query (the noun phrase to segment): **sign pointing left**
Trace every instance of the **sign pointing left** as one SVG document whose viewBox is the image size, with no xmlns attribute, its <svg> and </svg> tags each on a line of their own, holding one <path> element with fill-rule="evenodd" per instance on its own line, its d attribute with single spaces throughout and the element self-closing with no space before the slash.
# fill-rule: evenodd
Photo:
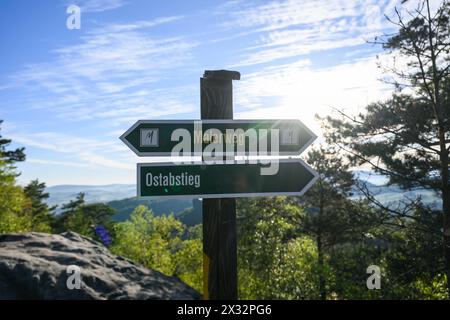
<svg viewBox="0 0 450 320">
<path fill-rule="evenodd" d="M 222 148 L 215 148 L 215 155 L 262 155 L 266 154 L 275 155 L 298 155 L 304 150 L 316 139 L 316 135 L 300 121 L 292 120 L 139 120 L 119 138 L 134 152 L 139 156 L 171 156 L 174 149 L 181 141 L 187 144 L 187 148 L 183 148 L 184 156 L 201 156 L 206 147 L 212 144 L 222 143 Z M 227 145 L 232 148 L 227 150 Z"/>
</svg>

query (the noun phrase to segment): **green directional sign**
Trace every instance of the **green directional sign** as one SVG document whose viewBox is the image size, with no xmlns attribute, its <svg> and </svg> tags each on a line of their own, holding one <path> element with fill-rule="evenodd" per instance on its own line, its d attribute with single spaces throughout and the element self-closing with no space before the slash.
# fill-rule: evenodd
<svg viewBox="0 0 450 320">
<path fill-rule="evenodd" d="M 212 143 L 216 143 L 215 155 L 259 155 L 263 154 L 298 155 L 315 140 L 316 135 L 311 131 L 299 120 L 154 120 L 139 120 L 119 138 L 139 156 L 171 156 L 174 149 L 182 144 L 188 148 L 182 148 L 185 156 L 201 156 L 204 150 Z"/>
<path fill-rule="evenodd" d="M 279 160 L 279 168 L 275 175 L 263 175 L 261 169 L 268 166 L 260 163 L 234 163 L 230 164 L 224 163 L 206 165 L 202 163 L 176 165 L 172 163 L 150 163 L 137 165 L 137 196 L 147 198 L 173 197 L 212 198 L 246 197 L 280 195 L 301 195 L 317 180 L 317 173 L 312 170 L 301 159 L 291 159 L 287 160 Z"/>
</svg>

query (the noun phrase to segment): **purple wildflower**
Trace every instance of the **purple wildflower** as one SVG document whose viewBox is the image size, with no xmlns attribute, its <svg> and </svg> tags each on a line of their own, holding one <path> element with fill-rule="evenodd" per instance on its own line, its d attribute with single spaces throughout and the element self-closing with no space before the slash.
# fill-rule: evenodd
<svg viewBox="0 0 450 320">
<path fill-rule="evenodd" d="M 100 225 L 97 225 L 94 229 L 96 233 L 97 234 L 104 245 L 107 246 L 111 245 L 111 239 L 107 230 L 104 226 Z"/>
</svg>

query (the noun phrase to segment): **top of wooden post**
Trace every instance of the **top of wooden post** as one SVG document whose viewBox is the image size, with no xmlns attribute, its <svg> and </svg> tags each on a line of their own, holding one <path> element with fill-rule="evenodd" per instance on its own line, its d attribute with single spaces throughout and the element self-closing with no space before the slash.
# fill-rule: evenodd
<svg viewBox="0 0 450 320">
<path fill-rule="evenodd" d="M 220 70 L 205 70 L 204 73 L 203 77 L 206 78 L 210 79 L 215 78 L 213 79 L 232 80 L 240 80 L 240 74 L 238 71 Z"/>
</svg>

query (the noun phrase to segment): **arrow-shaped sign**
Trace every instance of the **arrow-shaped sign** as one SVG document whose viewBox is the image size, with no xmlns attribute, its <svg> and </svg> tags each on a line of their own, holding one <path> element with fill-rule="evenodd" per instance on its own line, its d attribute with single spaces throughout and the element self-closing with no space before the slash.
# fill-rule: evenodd
<svg viewBox="0 0 450 320">
<path fill-rule="evenodd" d="M 232 155 L 261 155 L 266 153 L 273 155 L 298 155 L 316 139 L 316 135 L 311 131 L 299 120 L 154 120 L 139 120 L 119 138 L 139 156 L 171 156 L 174 148 L 181 143 L 189 147 L 183 149 L 184 156 L 201 156 L 206 147 L 213 143 L 222 143 L 223 148 L 217 147 L 215 151 L 215 155 L 227 154 Z M 231 145 L 232 152 L 228 152 L 227 144 Z"/>
<path fill-rule="evenodd" d="M 205 165 L 201 163 L 176 165 L 171 163 L 150 163 L 137 165 L 137 196 L 147 198 L 173 197 L 206 198 L 220 198 L 289 195 L 300 196 L 312 186 L 317 178 L 317 173 L 311 169 L 301 159 L 291 159 L 287 160 L 279 160 L 279 171 L 273 175 L 261 175 L 261 168 L 265 166 L 260 163 L 251 164 L 247 163 L 234 163 L 230 164 L 224 163 Z"/>
</svg>

